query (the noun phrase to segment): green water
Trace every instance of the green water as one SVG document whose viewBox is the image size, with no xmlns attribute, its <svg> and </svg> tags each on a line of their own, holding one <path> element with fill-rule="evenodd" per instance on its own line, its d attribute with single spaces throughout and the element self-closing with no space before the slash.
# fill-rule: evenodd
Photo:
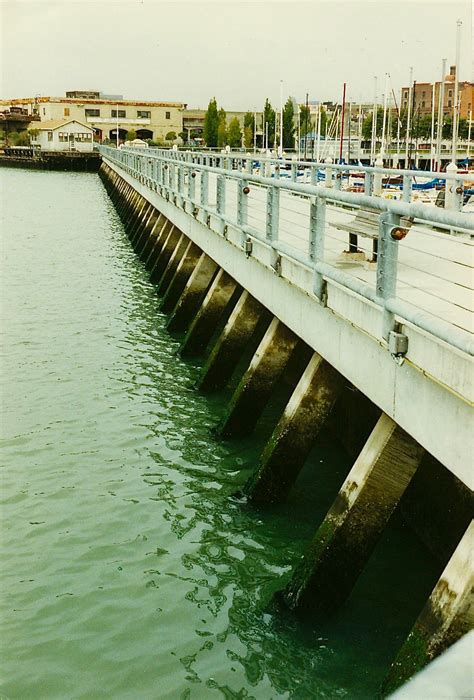
<svg viewBox="0 0 474 700">
<path fill-rule="evenodd" d="M 250 509 L 231 496 L 244 482 L 258 458 L 258 438 L 241 443 L 216 442 L 211 430 L 223 413 L 223 397 L 202 397 L 193 387 L 200 368 L 177 357 L 178 343 L 167 334 L 155 292 L 130 246 L 117 215 L 97 175 L 1 170 L 3 254 L 2 472 L 1 495 L 2 698 L 195 698 L 375 698 L 378 686 L 430 588 L 433 562 L 395 518 L 346 606 L 332 622 L 323 627 L 310 620 L 299 620 L 272 605 L 272 595 L 288 578 L 342 480 L 348 460 L 324 438 L 313 451 L 310 464 L 286 505 L 266 511 Z"/>
</svg>

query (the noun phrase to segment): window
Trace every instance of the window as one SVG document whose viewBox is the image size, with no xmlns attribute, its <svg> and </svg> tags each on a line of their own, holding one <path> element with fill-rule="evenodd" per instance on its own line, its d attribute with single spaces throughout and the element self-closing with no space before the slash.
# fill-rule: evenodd
<svg viewBox="0 0 474 700">
<path fill-rule="evenodd" d="M 425 108 L 425 101 L 422 101 L 422 105 L 421 103 L 422 108 Z"/>
<path fill-rule="evenodd" d="M 126 118 L 126 111 L 124 110 L 118 110 L 115 109 L 111 110 L 111 116 L 114 118 Z"/>
<path fill-rule="evenodd" d="M 448 93 L 449 97 L 452 97 L 453 93 L 452 89 L 451 91 L 450 89 Z"/>
<path fill-rule="evenodd" d="M 43 108 L 43 115 L 47 114 L 46 113 L 46 111 L 44 107 Z"/>
<path fill-rule="evenodd" d="M 75 140 L 79 142 L 84 142 L 91 141 L 92 137 L 90 133 L 79 133 L 75 134 Z"/>
<path fill-rule="evenodd" d="M 89 118 L 90 117 L 100 117 L 100 110 L 98 109 L 85 109 L 85 116 Z"/>
<path fill-rule="evenodd" d="M 452 107 L 452 101 L 450 100 L 448 100 L 448 107 Z"/>
<path fill-rule="evenodd" d="M 52 131 L 48 131 L 48 141 L 52 141 L 53 139 L 53 133 Z"/>
<path fill-rule="evenodd" d="M 67 142 L 68 140 L 68 134 L 65 132 L 59 132 L 59 142 Z"/>
<path fill-rule="evenodd" d="M 70 108 L 64 108 L 64 116 L 70 116 Z"/>
<path fill-rule="evenodd" d="M 408 97 L 408 91 L 405 91 L 404 94 L 404 98 L 407 99 Z"/>
<path fill-rule="evenodd" d="M 170 118 L 171 120 L 171 114 L 168 110 L 165 114 L 165 118 L 169 120 Z"/>
<path fill-rule="evenodd" d="M 150 119 L 151 117 L 151 112 L 149 111 L 138 110 L 137 113 L 137 118 L 142 119 Z"/>
<path fill-rule="evenodd" d="M 426 95 L 425 91 L 422 91 L 422 98 L 425 98 L 425 93 Z"/>
</svg>

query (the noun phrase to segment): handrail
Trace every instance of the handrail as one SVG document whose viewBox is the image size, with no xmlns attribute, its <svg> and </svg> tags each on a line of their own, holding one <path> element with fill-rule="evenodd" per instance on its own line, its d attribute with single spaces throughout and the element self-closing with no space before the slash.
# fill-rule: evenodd
<svg viewBox="0 0 474 700">
<path fill-rule="evenodd" d="M 442 225 L 456 232 L 474 232 L 474 216 L 467 213 L 447 210 L 418 203 L 385 199 L 371 194 L 348 192 L 338 188 L 267 177 L 244 170 L 218 167 L 194 162 L 189 157 L 177 158 L 169 152 L 152 152 L 148 149 L 118 149 L 102 146 L 98 149 L 104 157 L 118 165 L 137 179 L 168 199 L 172 198 L 186 209 L 186 202 L 190 202 L 194 216 L 201 209 L 209 223 L 209 214 L 216 216 L 221 224 L 241 230 L 243 247 L 246 238 L 258 240 L 273 251 L 271 256 L 282 255 L 303 264 L 314 272 L 314 296 L 324 305 L 326 280 L 337 282 L 383 309 L 383 324 L 381 338 L 390 345 L 390 334 L 397 329 L 396 316 L 470 355 L 474 354 L 473 335 L 452 320 L 439 317 L 430 309 L 419 305 L 419 293 L 415 304 L 397 294 L 397 280 L 400 276 L 400 266 L 411 267 L 399 260 L 400 237 L 407 233 L 400 218 L 407 217 L 433 225 Z M 328 233 L 326 221 L 326 205 L 333 202 L 380 211 L 375 286 L 330 264 L 325 258 L 325 249 L 334 237 Z M 415 266 L 420 255 L 434 256 L 436 265 L 443 261 L 444 247 L 438 255 L 428 251 L 433 242 L 458 246 L 451 267 L 458 264 L 462 272 L 469 262 L 455 262 L 473 247 L 469 240 L 429 232 L 428 250 L 416 252 L 416 248 L 406 246 L 405 250 L 415 250 Z M 304 207 L 310 208 L 305 220 L 306 232 L 301 239 L 303 249 L 280 239 L 285 219 L 280 220 L 280 213 L 285 215 L 292 211 L 288 203 L 301 208 L 297 216 L 300 223 Z M 435 300 L 439 298 L 432 290 L 434 280 L 442 280 L 442 284 L 467 289 L 464 282 L 439 276 L 433 273 L 426 291 L 412 284 L 413 288 Z M 249 204 L 259 191 L 258 212 L 266 220 L 256 224 L 248 221 L 249 213 L 255 217 L 257 209 L 249 211 Z M 237 196 L 237 206 L 228 207 L 226 191 L 234 181 L 232 193 Z M 460 303 L 456 298 L 442 300 L 457 312 Z M 209 182 L 215 189 L 216 204 L 210 203 Z M 282 200 L 284 193 L 297 197 Z M 260 199 L 266 194 L 266 207 Z M 419 274 L 432 274 L 422 268 Z M 459 244 L 469 246 L 459 250 Z M 199 196 L 195 195 L 199 185 Z"/>
</svg>

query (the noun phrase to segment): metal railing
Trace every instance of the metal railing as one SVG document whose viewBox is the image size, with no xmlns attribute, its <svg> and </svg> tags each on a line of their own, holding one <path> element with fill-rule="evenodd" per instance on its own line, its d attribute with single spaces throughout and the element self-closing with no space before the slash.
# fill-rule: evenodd
<svg viewBox="0 0 474 700">
<path fill-rule="evenodd" d="M 313 272 L 313 294 L 321 304 L 325 304 L 327 280 L 332 280 L 383 309 L 382 338 L 391 346 L 391 336 L 398 328 L 399 320 L 406 321 L 466 353 L 474 355 L 472 303 L 474 215 L 409 201 L 387 199 L 373 194 L 375 177 L 391 172 L 378 168 L 356 168 L 363 173 L 365 192 L 354 192 L 343 190 L 333 173 L 343 172 L 348 167 L 325 163 L 325 180 L 319 183 L 317 176 L 321 164 L 305 164 L 310 170 L 309 183 L 281 177 L 276 169 L 271 178 L 258 171 L 283 162 L 270 158 L 255 168 L 255 158 L 244 154 L 226 154 L 192 153 L 154 149 L 119 149 L 100 147 L 102 155 L 151 189 L 204 222 L 219 235 L 226 236 L 230 226 L 240 231 L 243 251 L 249 256 L 254 241 L 271 250 L 272 266 L 279 274 L 283 257 L 295 260 Z M 353 255 L 346 249 L 347 233 L 360 211 L 363 216 L 367 210 L 374 219 L 372 231 L 359 237 Z M 413 171 L 392 171 L 402 175 L 407 191 Z M 456 174 L 452 179 L 462 182 L 465 176 Z M 290 168 L 299 167 L 299 163 L 289 161 Z M 448 229 L 449 233 L 437 231 L 438 227 Z"/>
</svg>

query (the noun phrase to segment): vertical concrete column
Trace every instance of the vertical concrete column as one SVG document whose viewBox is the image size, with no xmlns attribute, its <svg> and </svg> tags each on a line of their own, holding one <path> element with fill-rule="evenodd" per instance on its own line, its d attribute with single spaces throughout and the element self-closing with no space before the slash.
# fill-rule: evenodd
<svg viewBox="0 0 474 700">
<path fill-rule="evenodd" d="M 216 329 L 216 325 L 222 317 L 225 310 L 231 302 L 238 285 L 234 279 L 221 268 L 215 277 L 209 289 L 198 313 L 192 323 L 180 348 L 180 352 L 183 357 L 195 356 L 203 353 L 211 339 Z"/>
<path fill-rule="evenodd" d="M 145 260 L 145 269 L 150 272 L 151 272 L 160 254 L 164 244 L 171 230 L 172 226 L 171 222 L 163 215 L 161 215 L 153 236 L 150 240 L 149 245 L 149 253 Z"/>
<path fill-rule="evenodd" d="M 307 366 L 288 403 L 282 416 L 264 450 L 256 473 L 249 481 L 245 489 L 251 501 L 263 503 L 283 502 L 298 476 L 320 430 L 323 426 L 339 395 L 343 389 L 344 379 L 338 372 L 317 353 L 314 353 Z"/>
<path fill-rule="evenodd" d="M 150 205 L 146 200 L 142 198 L 138 207 L 137 207 L 133 221 L 130 223 L 128 234 L 133 247 L 135 242 L 137 233 L 140 229 L 142 222 L 147 210 Z"/>
<path fill-rule="evenodd" d="M 199 385 L 200 390 L 204 392 L 216 390 L 224 387 L 231 376 L 256 328 L 265 311 L 264 307 L 246 291 L 243 291 L 226 324 L 223 331 L 214 346 L 203 369 Z"/>
<path fill-rule="evenodd" d="M 164 232 L 165 237 L 159 253 L 150 274 L 150 281 L 154 284 L 159 282 L 177 245 L 182 234 L 170 221 L 169 226 Z"/>
<path fill-rule="evenodd" d="M 173 254 L 163 275 L 159 286 L 158 291 L 163 294 L 163 299 L 159 309 L 163 312 L 167 314 L 172 312 L 184 290 L 189 279 L 198 262 L 202 252 L 200 248 L 192 242 L 183 234 Z"/>
<path fill-rule="evenodd" d="M 249 434 L 254 428 L 281 374 L 298 342 L 298 337 L 280 321 L 275 317 L 270 324 L 246 371 L 234 393 L 220 431 L 224 437 L 239 437 Z"/>
<path fill-rule="evenodd" d="M 153 207 L 144 227 L 141 238 L 137 243 L 136 250 L 139 257 L 144 261 L 147 259 L 149 252 L 148 245 L 150 240 L 154 240 L 152 236 L 160 216 L 159 212 Z"/>
<path fill-rule="evenodd" d="M 189 279 L 179 299 L 167 324 L 167 329 L 171 332 L 178 332 L 185 331 L 189 326 L 197 313 L 212 282 L 214 276 L 218 267 L 214 260 L 202 252 Z"/>
<path fill-rule="evenodd" d="M 132 245 L 137 252 L 139 248 L 143 233 L 146 229 L 147 223 L 154 209 L 153 205 L 147 203 L 141 213 L 139 217 L 137 225 L 135 227 L 132 239 Z"/>
<path fill-rule="evenodd" d="M 141 196 L 137 191 L 133 190 L 129 199 L 127 210 L 124 212 L 123 223 L 125 229 L 128 233 L 130 227 L 135 219 L 137 209 L 140 205 L 141 201 Z"/>
<path fill-rule="evenodd" d="M 111 198 L 117 210 L 119 216 L 122 221 L 123 222 L 127 213 L 128 213 L 130 206 L 131 199 L 133 195 L 134 191 L 128 183 L 124 183 L 124 187 L 115 192 L 116 196 Z"/>
<path fill-rule="evenodd" d="M 473 563 L 474 541 L 474 525 L 472 520 L 450 559 L 432 593 L 405 642 L 394 661 L 382 689 L 382 697 L 391 693 L 399 686 L 467 632 L 474 627 L 474 607 L 473 594 L 474 582 Z"/>
<path fill-rule="evenodd" d="M 425 451 L 386 414 L 382 414 L 345 481 L 336 499 L 318 530 L 301 564 L 297 569 L 283 596 L 288 606 L 294 609 L 311 609 L 321 616 L 327 616 L 333 612 L 346 600 L 368 560 L 381 534 L 418 467 Z"/>
</svg>

